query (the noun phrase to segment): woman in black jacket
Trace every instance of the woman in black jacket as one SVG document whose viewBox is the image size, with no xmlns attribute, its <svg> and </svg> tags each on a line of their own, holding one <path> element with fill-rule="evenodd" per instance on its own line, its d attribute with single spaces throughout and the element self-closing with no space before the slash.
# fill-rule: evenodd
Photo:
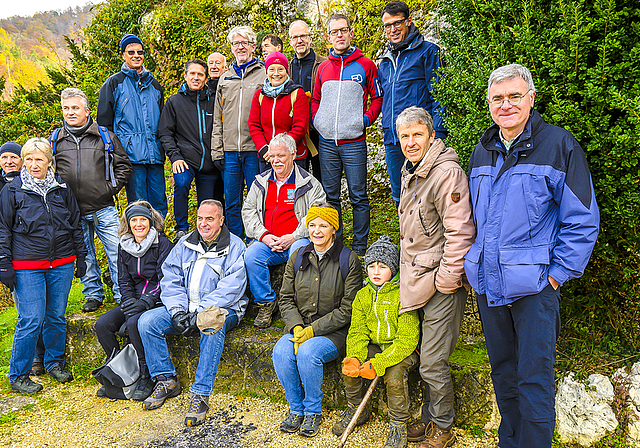
<svg viewBox="0 0 640 448">
<path fill-rule="evenodd" d="M 163 233 L 164 219 L 147 201 L 138 201 L 128 205 L 121 218 L 119 230 L 118 267 L 118 279 L 122 298 L 119 306 L 102 315 L 96 323 L 96 333 L 99 341 L 108 357 L 120 348 L 116 335 L 125 322 L 131 342 L 137 351 L 141 374 L 141 378 L 131 398 L 140 401 L 148 397 L 153 390 L 153 383 L 149 376 L 145 360 L 144 350 L 137 326 L 140 315 L 146 311 L 161 305 L 160 296 L 160 280 L 162 276 L 162 264 L 173 247 L 173 243 Z M 105 396 L 105 390 L 103 386 L 97 391 L 97 396 Z"/>
<path fill-rule="evenodd" d="M 60 382 L 72 381 L 73 376 L 64 366 L 66 328 L 65 313 L 76 261 L 76 277 L 81 277 L 86 271 L 86 251 L 80 224 L 80 211 L 73 193 L 60 178 L 55 175 L 52 148 L 47 140 L 40 138 L 31 138 L 22 149 L 23 166 L 18 176 L 4 187 L 0 196 L 0 281 L 15 292 L 15 299 L 18 317 L 11 354 L 9 375 L 12 391 L 22 393 L 32 393 L 40 391 L 43 387 L 29 378 L 38 337 L 42 333 L 45 350 L 44 363 L 51 377 Z"/>
</svg>

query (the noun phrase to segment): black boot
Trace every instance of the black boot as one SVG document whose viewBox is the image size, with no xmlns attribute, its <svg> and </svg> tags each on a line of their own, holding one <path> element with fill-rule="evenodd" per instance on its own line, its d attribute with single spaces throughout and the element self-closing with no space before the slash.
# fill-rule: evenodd
<svg viewBox="0 0 640 448">
<path fill-rule="evenodd" d="M 142 362 L 140 364 L 140 369 L 141 375 L 136 389 L 132 395 L 131 399 L 138 401 L 142 401 L 146 399 L 153 391 L 154 387 L 154 383 L 150 376 L 146 363 Z"/>
</svg>

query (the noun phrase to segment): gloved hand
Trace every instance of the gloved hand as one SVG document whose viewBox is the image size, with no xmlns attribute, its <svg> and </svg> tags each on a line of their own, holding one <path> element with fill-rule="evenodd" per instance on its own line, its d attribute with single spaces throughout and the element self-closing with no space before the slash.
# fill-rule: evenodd
<svg viewBox="0 0 640 448">
<path fill-rule="evenodd" d="M 121 301 L 120 307 L 123 312 L 127 318 L 127 319 L 148 309 L 146 303 L 140 299 L 131 298 L 131 299 Z"/>
<path fill-rule="evenodd" d="M 220 171 L 224 171 L 225 166 L 225 162 L 224 158 L 219 158 L 221 159 L 217 159 L 213 160 L 213 163 L 216 168 Z"/>
<path fill-rule="evenodd" d="M 370 361 L 367 361 L 360 367 L 359 372 L 359 376 L 366 379 L 374 379 L 377 375 L 377 374 L 375 370 Z"/>
<path fill-rule="evenodd" d="M 359 373 L 361 365 L 360 361 L 354 357 L 348 357 L 343 359 L 343 364 L 342 373 L 347 376 L 355 378 L 359 376 Z"/>
<path fill-rule="evenodd" d="M 16 276 L 14 269 L 13 269 L 11 260 L 3 260 L 0 264 L 0 282 L 9 288 L 10 291 L 13 291 L 15 288 L 17 283 Z"/>
<path fill-rule="evenodd" d="M 294 331 L 294 338 L 288 339 L 294 342 L 294 355 L 297 355 L 297 352 L 300 345 L 309 339 L 314 337 L 313 329 L 311 325 L 309 325 L 301 330 L 296 338 Z M 294 330 L 295 332 L 295 327 Z M 297 348 L 296 346 L 297 343 Z"/>
<path fill-rule="evenodd" d="M 86 262 L 84 257 L 77 257 L 76 260 L 76 266 L 75 277 L 77 278 L 81 278 L 86 275 L 87 267 Z"/>
<path fill-rule="evenodd" d="M 182 334 L 185 336 L 193 336 L 198 334 L 199 333 L 199 329 L 197 325 L 197 317 L 198 313 L 196 312 L 191 312 L 187 314 L 187 324 L 188 326 L 186 330 Z"/>
<path fill-rule="evenodd" d="M 145 306 L 145 310 L 148 310 L 154 308 L 157 301 L 157 296 L 154 294 L 147 293 L 143 293 L 140 298 L 140 301 L 144 302 Z"/>
<path fill-rule="evenodd" d="M 177 311 L 172 317 L 172 323 L 173 327 L 178 334 L 182 334 L 187 328 L 188 323 L 187 318 L 187 313 L 183 311 Z"/>
<path fill-rule="evenodd" d="M 301 333 L 303 329 L 304 328 L 300 325 L 296 325 L 292 330 L 294 336 L 295 337 L 288 339 L 294 343 L 294 355 L 297 355 L 297 353 L 300 343 L 296 342 L 295 341 Z"/>
</svg>

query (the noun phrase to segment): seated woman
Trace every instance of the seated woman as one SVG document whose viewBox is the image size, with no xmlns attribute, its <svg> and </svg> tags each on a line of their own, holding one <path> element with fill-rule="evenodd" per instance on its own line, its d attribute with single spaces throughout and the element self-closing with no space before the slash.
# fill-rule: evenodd
<svg viewBox="0 0 640 448">
<path fill-rule="evenodd" d="M 161 305 L 160 298 L 160 280 L 162 276 L 162 264 L 173 247 L 173 243 L 163 233 L 164 219 L 147 201 L 138 201 L 128 205 L 121 218 L 119 229 L 118 268 L 118 278 L 122 298 L 119 306 L 102 315 L 95 324 L 97 337 L 107 357 L 120 348 L 116 335 L 121 326 L 126 323 L 130 340 L 137 352 L 141 374 L 139 383 L 131 398 L 138 401 L 146 399 L 154 389 L 146 364 L 143 346 L 137 327 L 139 317 L 146 311 Z M 97 392 L 97 396 L 105 396 L 105 390 L 102 386 Z"/>
<path fill-rule="evenodd" d="M 317 434 L 322 418 L 322 396 L 323 364 L 345 355 L 345 343 L 350 321 L 352 303 L 358 290 L 363 286 L 362 268 L 358 256 L 335 238 L 339 220 L 337 210 L 327 203 L 313 203 L 305 217 L 311 243 L 299 249 L 292 254 L 286 265 L 279 304 L 287 333 L 275 345 L 272 358 L 277 376 L 283 386 L 290 410 L 289 416 L 279 425 L 282 431 L 291 433 L 297 431 L 301 436 L 311 437 Z"/>
<path fill-rule="evenodd" d="M 10 361 L 9 376 L 12 391 L 20 393 L 36 393 L 43 387 L 29 378 L 38 338 L 42 334 L 44 345 L 44 365 L 50 376 L 61 383 L 73 380 L 72 374 L 64 366 L 66 328 L 65 313 L 76 261 L 76 277 L 82 277 L 86 271 L 86 251 L 80 223 L 80 211 L 73 193 L 59 177 L 54 174 L 54 164 L 52 148 L 47 139 L 33 138 L 26 142 L 21 151 L 23 166 L 18 176 L 4 187 L 0 196 L 0 281 L 15 293 L 15 301 L 18 312 L 18 320 L 14 336 Z"/>
</svg>

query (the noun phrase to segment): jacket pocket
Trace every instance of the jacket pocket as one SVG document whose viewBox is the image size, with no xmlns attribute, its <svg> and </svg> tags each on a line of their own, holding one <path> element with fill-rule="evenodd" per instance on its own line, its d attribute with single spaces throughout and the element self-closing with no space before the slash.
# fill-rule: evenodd
<svg viewBox="0 0 640 448">
<path fill-rule="evenodd" d="M 479 272 L 480 258 L 482 250 L 476 242 L 470 248 L 464 258 L 464 268 L 467 279 L 472 287 L 476 292 L 480 292 L 479 283 Z"/>
<path fill-rule="evenodd" d="M 545 283 L 545 278 L 548 268 L 550 257 L 548 246 L 508 249 L 500 249 L 500 262 L 502 269 L 502 278 L 505 298 L 515 298 L 538 293 L 543 287 Z"/>
</svg>

